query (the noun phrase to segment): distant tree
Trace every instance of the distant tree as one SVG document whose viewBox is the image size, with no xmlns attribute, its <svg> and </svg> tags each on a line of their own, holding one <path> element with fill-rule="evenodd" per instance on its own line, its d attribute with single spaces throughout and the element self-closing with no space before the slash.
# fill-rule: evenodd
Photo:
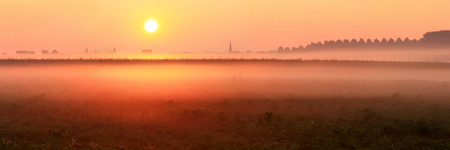
<svg viewBox="0 0 450 150">
<path fill-rule="evenodd" d="M 290 48 L 288 47 L 287 46 L 284 50 L 284 52 L 290 52 Z"/>
<path fill-rule="evenodd" d="M 339 48 L 343 47 L 343 41 L 339 39 L 337 40 L 336 41 L 333 47 L 334 48 Z"/>
<path fill-rule="evenodd" d="M 341 45 L 343 46 L 340 46 L 346 48 L 350 47 L 350 41 L 348 39 L 344 39 L 342 44 Z"/>
<path fill-rule="evenodd" d="M 374 45 L 379 45 L 381 42 L 377 39 L 376 38 L 373 42 Z"/>
<path fill-rule="evenodd" d="M 387 41 L 385 38 L 383 38 L 380 43 L 382 45 L 387 45 L 388 42 Z"/>
<path fill-rule="evenodd" d="M 304 48 L 305 49 L 311 49 L 311 44 L 307 44 Z"/>
<path fill-rule="evenodd" d="M 417 44 L 425 44 L 426 43 L 424 38 L 420 38 L 422 39 L 417 40 Z"/>
<path fill-rule="evenodd" d="M 326 40 L 325 39 L 323 46 L 323 48 L 327 49 L 332 48 L 332 44 L 331 46 L 330 41 Z"/>
<path fill-rule="evenodd" d="M 363 45 L 367 43 L 363 40 L 365 39 L 360 38 L 359 42 L 357 42 L 361 45 Z"/>
<path fill-rule="evenodd" d="M 331 48 L 335 48 L 336 44 L 337 43 L 333 40 L 330 40 L 329 42 L 329 46 L 327 47 Z"/>
<path fill-rule="evenodd" d="M 317 46 L 323 46 L 322 42 L 319 41 L 317 44 Z"/>
<path fill-rule="evenodd" d="M 371 39 L 367 39 L 366 45 L 367 44 L 372 44 L 372 40 Z"/>
<path fill-rule="evenodd" d="M 347 39 L 344 39 L 343 43 L 346 45 L 349 45 L 350 43 L 351 42 Z"/>
<path fill-rule="evenodd" d="M 317 47 L 316 48 L 316 43 L 312 42 L 310 42 L 312 43 L 308 45 L 304 48 L 307 49 L 316 49 Z"/>
<path fill-rule="evenodd" d="M 403 42 L 401 38 L 399 38 L 394 42 L 397 44 L 403 44 Z"/>
<path fill-rule="evenodd" d="M 410 43 L 410 39 L 409 38 L 405 38 L 404 43 L 406 44 Z"/>
<path fill-rule="evenodd" d="M 279 52 L 283 52 L 283 48 L 284 49 L 281 45 L 280 47 L 278 47 L 277 51 Z"/>
<path fill-rule="evenodd" d="M 425 34 L 423 36 L 418 42 L 422 44 L 426 44 L 427 46 L 438 47 L 450 47 L 450 30 L 443 30 L 439 31 L 428 32 Z"/>
<path fill-rule="evenodd" d="M 291 51 L 294 52 L 298 52 L 303 49 L 303 45 L 302 47 L 300 44 L 298 48 L 293 47 Z"/>
<path fill-rule="evenodd" d="M 403 45 L 407 46 L 411 46 L 412 43 L 411 42 L 409 38 L 405 38 L 404 42 L 403 40 Z"/>
<path fill-rule="evenodd" d="M 391 38 L 388 40 L 388 44 L 391 45 L 395 44 L 395 42 L 393 38 Z"/>
<path fill-rule="evenodd" d="M 346 45 L 349 45 L 346 47 L 352 47 L 353 48 L 357 46 L 357 40 L 355 39 L 350 40 L 352 41 L 348 41 L 350 42 Z"/>
<path fill-rule="evenodd" d="M 338 39 L 336 42 L 334 47 L 336 48 L 340 48 L 344 46 L 342 45 L 344 45 L 342 40 Z"/>
<path fill-rule="evenodd" d="M 291 51 L 296 51 L 297 49 L 295 46 L 291 48 Z"/>
<path fill-rule="evenodd" d="M 373 39 L 373 44 L 372 45 L 376 46 L 380 46 L 381 44 L 380 40 L 376 39 L 374 41 Z"/>
</svg>

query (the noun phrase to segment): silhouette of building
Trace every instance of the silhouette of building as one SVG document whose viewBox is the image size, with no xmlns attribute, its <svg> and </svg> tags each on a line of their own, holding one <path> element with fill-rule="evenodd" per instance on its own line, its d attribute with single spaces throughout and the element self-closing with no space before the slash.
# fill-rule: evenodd
<svg viewBox="0 0 450 150">
<path fill-rule="evenodd" d="M 24 51 L 16 51 L 16 54 L 33 54 L 34 56 L 35 52 L 33 51 L 28 51 L 22 50 Z"/>
<path fill-rule="evenodd" d="M 47 50 L 42 50 L 42 54 L 48 54 L 50 52 Z"/>
<path fill-rule="evenodd" d="M 229 52 L 231 53 L 232 52 L 232 48 L 231 41 L 230 39 L 229 48 Z"/>
<path fill-rule="evenodd" d="M 227 52 L 232 53 L 241 53 L 238 51 L 233 51 L 232 48 L 231 41 L 230 39 L 229 47 L 229 51 Z"/>
<path fill-rule="evenodd" d="M 112 51 L 108 51 L 108 53 L 116 53 L 116 49 L 114 47 Z"/>
<path fill-rule="evenodd" d="M 142 53 L 147 54 L 152 53 L 152 49 L 144 49 L 143 48 Z"/>
</svg>

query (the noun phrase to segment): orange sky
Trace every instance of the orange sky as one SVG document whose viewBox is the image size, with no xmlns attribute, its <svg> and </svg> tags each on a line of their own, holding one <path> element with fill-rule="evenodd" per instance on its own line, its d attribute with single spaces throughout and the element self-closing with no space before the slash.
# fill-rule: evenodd
<svg viewBox="0 0 450 150">
<path fill-rule="evenodd" d="M 84 51 L 85 47 L 90 50 L 107 51 L 114 47 L 121 53 L 138 53 L 142 49 L 151 49 L 158 53 L 165 53 L 185 51 L 198 52 L 211 51 L 224 52 L 228 51 L 228 41 L 232 40 L 234 50 L 242 51 L 249 50 L 254 51 L 273 50 L 280 46 L 287 46 L 291 47 L 325 40 L 371 38 L 420 38 L 426 31 L 446 30 L 450 29 L 450 21 L 449 0 L 435 0 L 431 1 L 415 0 L 366 0 L 362 1 L 352 0 L 292 0 L 288 1 L 258 0 L 232 0 L 222 1 L 200 0 L 132 0 L 122 1 L 100 0 L 93 1 L 89 0 L 63 1 L 59 0 L 13 0 L 0 2 L 0 53 L 6 52 L 13 55 L 16 50 L 33 50 L 39 53 L 41 49 L 56 50 L 65 53 Z M 149 18 L 155 20 L 159 26 L 157 31 L 153 33 L 145 32 L 144 25 Z"/>
</svg>

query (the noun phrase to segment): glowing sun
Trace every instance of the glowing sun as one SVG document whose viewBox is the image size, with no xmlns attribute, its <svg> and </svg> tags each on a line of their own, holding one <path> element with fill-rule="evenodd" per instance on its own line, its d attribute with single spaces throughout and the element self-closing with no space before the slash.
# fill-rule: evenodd
<svg viewBox="0 0 450 150">
<path fill-rule="evenodd" d="M 152 32 L 156 31 L 156 30 L 158 26 L 157 24 L 154 20 L 150 20 L 145 23 L 145 28 L 148 32 Z"/>
</svg>

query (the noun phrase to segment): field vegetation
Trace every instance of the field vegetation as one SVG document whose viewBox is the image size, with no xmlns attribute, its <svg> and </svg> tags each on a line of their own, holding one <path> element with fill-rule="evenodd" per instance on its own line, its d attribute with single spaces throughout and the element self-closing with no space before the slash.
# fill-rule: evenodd
<svg viewBox="0 0 450 150">
<path fill-rule="evenodd" d="M 418 96 L 412 97 L 404 96 L 400 93 L 394 93 L 390 96 L 372 97 L 344 96 L 324 97 L 282 97 L 273 100 L 263 98 L 243 99 L 235 99 L 216 101 L 138 101 L 64 101 L 47 99 L 44 94 L 22 99 L 2 96 L 0 116 L 1 144 L 1 149 L 362 149 L 366 148 L 377 149 L 450 149 L 450 108 L 449 97 L 437 96 Z"/>
</svg>

